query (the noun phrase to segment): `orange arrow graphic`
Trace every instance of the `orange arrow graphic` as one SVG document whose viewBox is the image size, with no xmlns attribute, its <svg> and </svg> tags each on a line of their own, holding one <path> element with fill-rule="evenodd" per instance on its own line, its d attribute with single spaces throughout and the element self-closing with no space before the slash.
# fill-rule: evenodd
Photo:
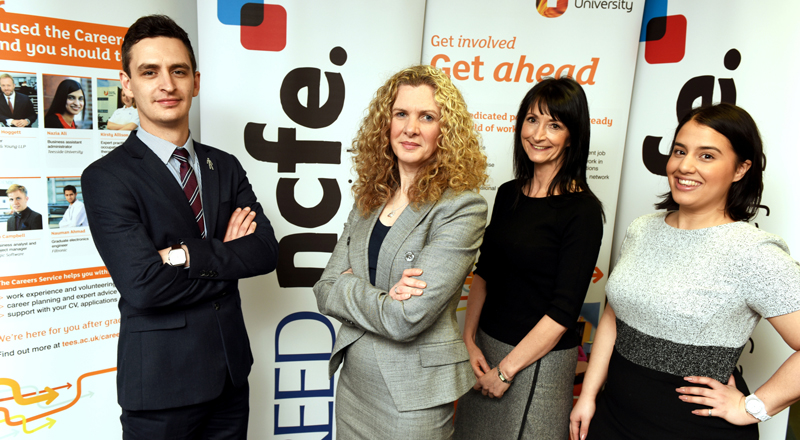
<svg viewBox="0 0 800 440">
<path fill-rule="evenodd" d="M 66 388 L 69 389 L 72 387 L 72 384 L 68 382 L 66 385 L 60 386 L 52 389 L 55 390 Z"/>
<path fill-rule="evenodd" d="M 47 390 L 53 391 L 65 388 L 70 389 L 73 385 L 68 382 L 67 384 L 62 386 L 56 387 L 51 389 L 46 387 L 45 390 L 23 394 L 22 393 L 21 397 L 26 397 L 38 394 L 44 394 L 50 392 Z M 0 402 L 15 399 L 15 397 L 10 397 L 6 398 L 0 399 Z M 48 401 L 47 404 L 51 403 L 51 401 Z"/>
<path fill-rule="evenodd" d="M 600 267 L 595 267 L 595 269 L 592 277 L 593 277 L 592 283 L 596 283 L 604 276 L 603 272 L 598 268 Z"/>
<path fill-rule="evenodd" d="M 49 387 L 45 387 L 43 394 L 38 396 L 25 398 L 21 393 L 20 385 L 15 380 L 7 378 L 0 378 L 0 385 L 6 385 L 10 387 L 12 391 L 14 401 L 20 405 L 29 405 L 44 401 L 48 404 L 57 398 L 59 394 Z"/>
<path fill-rule="evenodd" d="M 63 411 L 71 407 L 77 403 L 81 397 L 82 382 L 85 378 L 114 371 L 118 368 L 115 367 L 86 373 L 80 376 L 77 381 L 77 385 L 76 396 L 73 401 L 66 405 L 47 412 L 30 417 L 26 419 L 29 422 Z M 12 421 L 10 414 L 7 408 L 4 407 L 0 407 L 0 412 L 3 413 L 6 423 L 10 426 L 17 426 L 23 423 L 22 421 Z"/>
</svg>

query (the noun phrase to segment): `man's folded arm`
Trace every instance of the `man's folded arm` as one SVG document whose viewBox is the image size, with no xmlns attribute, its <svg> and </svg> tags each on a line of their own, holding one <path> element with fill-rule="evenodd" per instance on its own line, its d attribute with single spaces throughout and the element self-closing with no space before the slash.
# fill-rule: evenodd
<svg viewBox="0 0 800 440">
<path fill-rule="evenodd" d="M 231 205 L 233 209 L 249 207 L 255 214 L 256 229 L 253 233 L 227 242 L 217 239 L 184 238 L 183 241 L 189 249 L 190 261 L 189 278 L 206 278 L 202 274 L 212 272 L 214 279 L 235 280 L 265 274 L 276 269 L 278 254 L 278 244 L 272 227 L 254 193 L 244 170 L 236 159 L 231 157 L 236 169 L 232 179 L 235 187 L 235 198 Z M 219 213 L 227 221 L 234 213 Z"/>
<path fill-rule="evenodd" d="M 225 243 L 218 239 L 198 240 L 187 240 L 191 258 L 191 268 L 175 267 L 163 263 L 158 250 L 170 244 L 164 243 L 158 246 L 151 239 L 139 213 L 139 205 L 128 187 L 112 173 L 102 167 L 91 166 L 83 173 L 82 182 L 86 212 L 92 226 L 92 235 L 99 252 L 123 298 L 138 309 L 185 306 L 217 298 L 229 288 L 231 280 L 265 273 L 274 268 L 277 260 L 277 247 L 271 227 L 258 206 L 256 220 L 258 226 L 253 234 Z M 264 254 L 265 262 L 248 260 L 261 260 L 260 254 Z"/>
</svg>

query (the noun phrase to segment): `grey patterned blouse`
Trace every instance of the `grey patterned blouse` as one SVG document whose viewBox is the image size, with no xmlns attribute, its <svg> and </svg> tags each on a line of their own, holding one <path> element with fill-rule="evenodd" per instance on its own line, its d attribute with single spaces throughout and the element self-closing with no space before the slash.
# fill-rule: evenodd
<svg viewBox="0 0 800 440">
<path fill-rule="evenodd" d="M 787 245 L 779 236 L 762 231 L 746 222 L 736 222 L 698 230 L 681 230 L 665 224 L 666 211 L 638 217 L 628 228 L 618 262 L 609 278 L 606 288 L 608 300 L 617 316 L 616 350 L 627 359 L 641 366 L 680 376 L 694 375 L 711 377 L 726 384 L 751 333 L 762 316 L 768 318 L 800 310 L 800 264 L 789 256 Z"/>
</svg>

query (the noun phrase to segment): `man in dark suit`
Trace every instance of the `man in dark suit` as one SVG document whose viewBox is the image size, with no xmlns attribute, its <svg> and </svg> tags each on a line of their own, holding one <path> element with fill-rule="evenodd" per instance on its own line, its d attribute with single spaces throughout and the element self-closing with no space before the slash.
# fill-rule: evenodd
<svg viewBox="0 0 800 440">
<path fill-rule="evenodd" d="M 28 96 L 15 92 L 15 84 L 13 78 L 8 74 L 0 74 L 0 90 L 2 90 L 3 95 L 0 101 L 0 122 L 11 127 L 28 127 L 38 118 L 33 105 Z"/>
<path fill-rule="evenodd" d="M 7 220 L 7 231 L 40 230 L 43 228 L 42 223 L 42 215 L 30 209 L 27 205 L 29 199 L 27 194 L 27 190 L 23 185 L 13 184 L 6 189 L 6 193 L 13 211 L 13 215 Z"/>
<path fill-rule="evenodd" d="M 123 71 L 119 73 L 124 92 L 137 101 L 141 128 L 131 133 L 125 143 L 89 166 L 82 175 L 84 201 L 95 244 L 121 296 L 119 303 L 121 318 L 118 352 L 117 393 L 122 412 L 123 439 L 246 439 L 249 408 L 248 375 L 253 362 L 242 313 L 237 280 L 270 272 L 277 264 L 277 243 L 272 229 L 236 157 L 192 140 L 189 130 L 189 111 L 193 97 L 198 95 L 200 76 L 188 36 L 170 17 L 155 15 L 141 18 L 128 29 L 122 48 Z"/>
</svg>

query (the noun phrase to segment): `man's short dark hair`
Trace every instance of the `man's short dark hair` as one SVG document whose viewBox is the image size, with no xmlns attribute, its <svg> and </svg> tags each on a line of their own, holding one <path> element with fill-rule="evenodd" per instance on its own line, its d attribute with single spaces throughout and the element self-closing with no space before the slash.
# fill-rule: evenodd
<svg viewBox="0 0 800 440">
<path fill-rule="evenodd" d="M 71 185 L 67 185 L 63 187 L 63 192 L 66 193 L 66 191 L 71 191 L 75 194 L 77 194 L 77 191 L 75 186 Z"/>
<path fill-rule="evenodd" d="M 131 74 L 130 62 L 131 60 L 131 50 L 134 45 L 143 39 L 160 37 L 175 38 L 183 42 L 188 52 L 191 64 L 193 74 L 197 69 L 196 61 L 192 46 L 187 33 L 176 23 L 169 17 L 165 15 L 156 14 L 139 18 L 135 23 L 131 25 L 126 34 L 121 49 L 123 70 L 130 78 Z"/>
</svg>

